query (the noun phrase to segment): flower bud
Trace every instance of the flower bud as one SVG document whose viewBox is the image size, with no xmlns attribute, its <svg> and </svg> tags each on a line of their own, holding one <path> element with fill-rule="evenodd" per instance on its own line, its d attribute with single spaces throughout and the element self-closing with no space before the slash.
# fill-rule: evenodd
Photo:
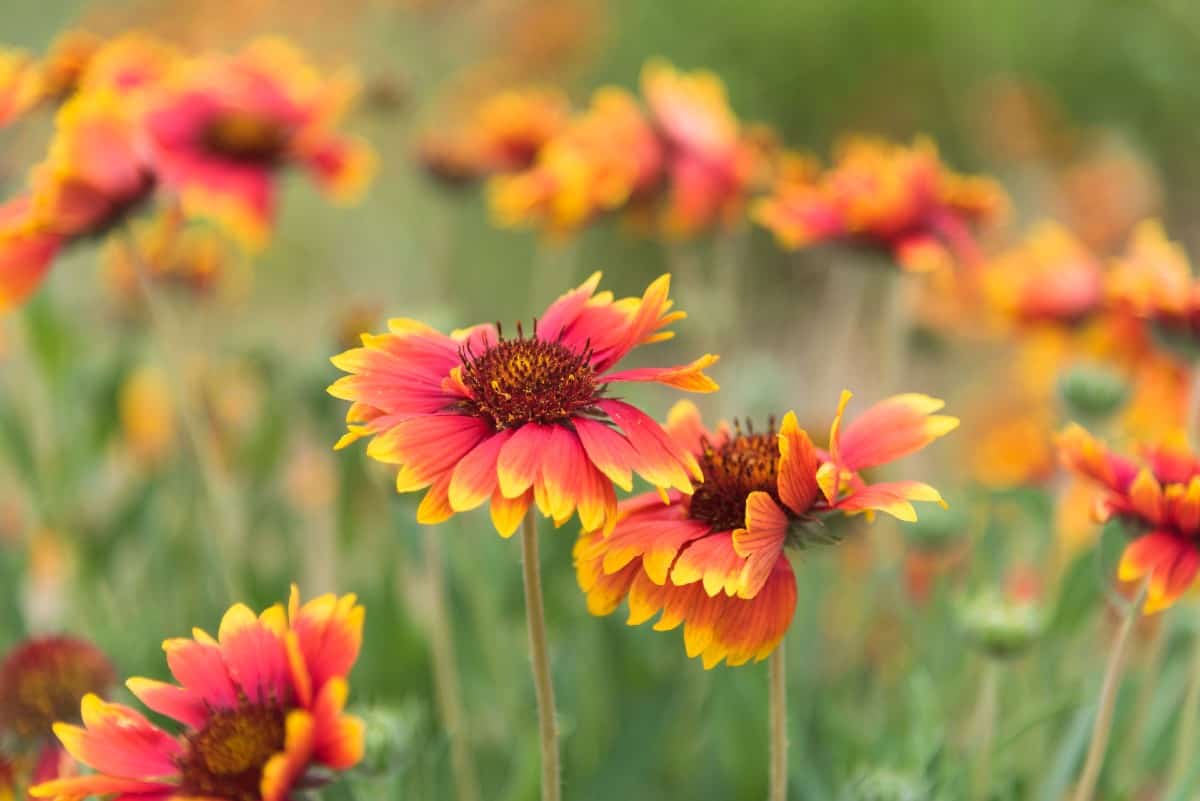
<svg viewBox="0 0 1200 801">
<path fill-rule="evenodd" d="M 1118 371 L 1101 364 L 1079 364 L 1068 369 L 1060 378 L 1058 384 L 1059 394 L 1069 416 L 1073 419 L 1092 424 L 1103 422 L 1118 412 L 1128 400 L 1130 389 L 1128 382 Z"/>
</svg>

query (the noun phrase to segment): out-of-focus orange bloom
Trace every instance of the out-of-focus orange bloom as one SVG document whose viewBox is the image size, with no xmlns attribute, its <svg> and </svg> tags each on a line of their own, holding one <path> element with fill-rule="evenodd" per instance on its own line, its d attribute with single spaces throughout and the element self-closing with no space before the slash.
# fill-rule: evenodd
<svg viewBox="0 0 1200 801">
<path fill-rule="evenodd" d="M 998 184 L 989 178 L 956 174 L 942 163 L 935 147 L 928 139 L 919 139 L 909 147 L 866 137 L 852 137 L 840 143 L 833 166 L 811 185 L 784 184 L 771 197 L 758 202 L 752 214 L 756 220 L 771 230 L 784 248 L 795 249 L 823 241 L 843 239 L 863 241 L 888 250 L 907 271 L 931 271 L 961 263 L 978 265 L 982 258 L 971 231 L 971 225 L 995 221 L 1007 208 L 1007 197 Z"/>
<path fill-rule="evenodd" d="M 148 367 L 141 367 L 131 373 L 121 385 L 118 401 L 120 422 L 125 445 L 139 462 L 151 466 L 160 462 L 168 454 L 175 439 L 176 430 L 174 405 L 169 384 L 161 370 Z"/>
<path fill-rule="evenodd" d="M 1010 76 L 1001 76 L 989 80 L 973 93 L 973 128 L 977 137 L 995 156 L 1008 161 L 1031 161 L 1057 157 L 1069 147 L 1071 132 L 1061 108 L 1041 85 Z"/>
<path fill-rule="evenodd" d="M 40 284 L 62 245 L 62 237 L 38 230 L 32 214 L 32 204 L 29 196 L 22 196 L 0 205 L 0 313 L 23 302 Z"/>
<path fill-rule="evenodd" d="M 989 263 L 985 269 L 983 284 L 987 296 L 993 306 L 1007 318 L 1017 322 L 1075 322 L 1098 310 L 1103 300 L 1103 274 L 1100 264 L 1068 230 L 1056 223 L 1046 222 L 1034 228 L 1022 244 L 1005 252 Z"/>
<path fill-rule="evenodd" d="M 146 90 L 154 89 L 177 65 L 183 57 L 179 50 L 169 43 L 141 32 L 129 32 L 106 41 L 97 48 L 77 80 L 78 91 L 90 91 L 100 89 L 110 90 L 129 98 L 138 97 Z"/>
<path fill-rule="evenodd" d="M 1110 252 L 1126 238 L 1138 222 L 1161 212 L 1163 192 L 1161 180 L 1144 157 L 1128 145 L 1105 139 L 1084 150 L 1080 156 L 1060 173 L 1057 179 L 1058 213 L 1071 229 L 1090 247 L 1103 252 Z"/>
<path fill-rule="evenodd" d="M 0 50 L 0 128 L 18 119 L 35 107 L 42 97 L 42 81 L 40 69 L 34 57 L 25 51 L 5 48 Z"/>
<path fill-rule="evenodd" d="M 533 164 L 541 147 L 565 129 L 571 109 L 565 94 L 557 90 L 542 88 L 506 89 L 488 97 L 469 115 L 470 119 L 461 129 L 431 134 L 425 138 L 420 147 L 419 157 L 426 169 L 436 177 L 453 182 L 467 181 L 493 174 L 523 170 Z"/>
<path fill-rule="evenodd" d="M 967 458 L 973 479 L 991 488 L 1009 488 L 1046 480 L 1054 471 L 1054 456 L 1052 448 L 1053 420 L 1050 408 L 1045 403 L 1017 403 L 1004 408 L 990 405 L 980 420 L 969 417 L 964 440 L 967 450 Z"/>
<path fill-rule="evenodd" d="M 63 33 L 53 41 L 41 65 L 42 81 L 42 95 L 46 100 L 64 99 L 70 96 L 76 91 L 94 56 L 102 46 L 102 39 L 95 34 L 84 30 L 72 30 Z"/>
<path fill-rule="evenodd" d="M 135 302 L 139 295 L 138 272 L 143 269 L 150 280 L 183 288 L 198 294 L 210 292 L 233 257 L 229 244 L 218 232 L 209 228 L 187 225 L 176 209 L 167 209 L 149 220 L 136 223 L 133 228 L 133 240 L 114 237 L 107 241 L 102 252 L 101 264 L 106 284 L 115 298 L 126 304 Z"/>
<path fill-rule="evenodd" d="M 651 60 L 643 69 L 641 79 L 642 91 L 654 125 L 664 140 L 666 178 L 669 183 L 660 225 L 667 235 L 689 235 L 718 223 L 731 223 L 740 216 L 748 183 L 756 171 L 755 159 L 759 154 L 754 141 L 744 141 L 740 123 L 729 105 L 724 85 L 714 73 L 701 70 L 683 74 L 663 60 Z"/>
<path fill-rule="evenodd" d="M 576 229 L 603 213 L 619 209 L 655 187 L 660 180 L 664 156 L 662 143 L 632 95 L 620 89 L 606 88 L 594 93 L 590 108 L 575 118 L 565 130 L 542 148 L 534 165 L 525 172 L 494 177 L 487 190 L 494 219 L 502 226 L 536 226 L 553 233 L 566 233 Z"/>
<path fill-rule="evenodd" d="M 1200 338 L 1200 281 L 1193 276 L 1189 259 L 1180 246 L 1169 241 L 1160 223 L 1156 221 L 1145 221 L 1136 228 L 1127 255 L 1118 261 L 1108 278 L 1108 292 L 1110 300 L 1116 307 L 1152 324 L 1158 332 L 1168 337 L 1194 341 Z"/>
<path fill-rule="evenodd" d="M 361 193 L 373 171 L 374 156 L 367 144 L 339 133 L 337 127 L 356 91 L 356 83 L 344 74 L 326 79 L 290 45 L 279 39 L 259 39 L 233 56 L 214 55 L 192 59 L 175 71 L 160 92 L 156 93 L 145 121 L 159 179 L 168 190 L 178 193 L 185 215 L 213 218 L 249 246 L 262 247 L 268 238 L 275 213 L 276 173 L 283 166 L 296 165 L 306 168 L 335 200 L 351 201 Z"/>
<path fill-rule="evenodd" d="M 1192 585 L 1200 566 L 1200 461 L 1185 448 L 1177 445 L 1145 447 L 1139 461 L 1111 453 L 1104 444 L 1078 425 L 1072 424 L 1059 437 L 1059 452 L 1065 467 L 1103 487 L 1103 491 L 1096 501 L 1095 514 L 1098 521 L 1118 518 L 1131 528 L 1133 540 L 1124 550 L 1118 569 L 1118 579 L 1128 582 L 1150 577 L 1144 610 L 1149 613 L 1169 607 Z"/>
</svg>

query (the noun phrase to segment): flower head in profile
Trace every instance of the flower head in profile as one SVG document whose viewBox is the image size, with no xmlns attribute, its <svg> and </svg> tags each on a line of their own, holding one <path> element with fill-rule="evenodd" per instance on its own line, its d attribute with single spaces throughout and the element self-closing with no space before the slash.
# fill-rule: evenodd
<svg viewBox="0 0 1200 801">
<path fill-rule="evenodd" d="M 697 455 L 704 481 L 690 496 L 668 490 L 666 503 L 654 492 L 623 501 L 612 533 L 596 530 L 585 533 L 575 547 L 577 578 L 593 614 L 608 615 L 628 596 L 631 626 L 643 623 L 661 612 L 655 630 L 671 630 L 683 624 L 687 655 L 701 658 L 708 669 L 725 659 L 731 666 L 765 658 L 782 639 L 791 621 L 796 601 L 795 578 L 785 549 L 800 548 L 830 539 L 821 527 L 830 515 L 884 512 L 907 522 L 917 519 L 913 501 L 943 502 L 934 487 L 913 480 L 868 484 L 859 472 L 916 452 L 957 426 L 957 418 L 936 414 L 943 402 L 925 395 L 907 394 L 886 399 L 843 428 L 842 416 L 850 395 L 844 392 L 831 431 L 828 452 L 817 449 L 792 412 L 764 431 L 723 425 L 714 432 L 706 430 L 695 407 L 683 401 L 672 410 L 666 425 L 673 440 Z"/>
<path fill-rule="evenodd" d="M 663 145 L 636 99 L 623 89 L 607 88 L 595 91 L 589 109 L 576 116 L 562 132 L 543 145 L 534 164 L 522 172 L 494 177 L 487 188 L 491 211 L 498 224 L 509 227 L 536 227 L 555 234 L 571 233 L 605 213 L 614 212 L 648 196 L 660 183 L 663 165 Z"/>
<path fill-rule="evenodd" d="M 228 228 L 251 247 L 265 244 L 275 213 L 277 174 L 281 168 L 296 165 L 308 170 L 336 200 L 353 200 L 364 187 L 375 159 L 367 145 L 336 130 L 355 92 L 354 83 L 344 77 L 325 78 L 287 43 L 276 39 L 261 39 L 232 56 L 216 55 L 193 58 L 174 70 L 150 102 L 145 123 L 160 178 L 165 187 L 178 194 L 186 215 L 210 217 Z"/>
<path fill-rule="evenodd" d="M 192 637 L 165 641 L 168 666 L 178 684 L 135 678 L 127 683 L 131 692 L 153 711 L 179 722 L 182 732 L 170 735 L 134 709 L 89 695 L 82 700 L 82 726 L 59 724 L 54 729 L 68 753 L 95 773 L 46 782 L 31 789 L 33 797 L 72 801 L 95 795 L 118 795 L 124 799 L 212 799 L 216 801 L 285 801 L 299 785 L 316 781 L 315 769 L 345 770 L 361 760 L 364 736 L 361 721 L 343 712 L 348 690 L 347 678 L 360 649 L 364 611 L 353 596 L 325 595 L 302 604 L 294 587 L 286 610 L 280 603 L 257 615 L 244 605 L 234 605 L 223 617 L 216 638 L 197 628 Z"/>
<path fill-rule="evenodd" d="M 1116 518 L 1125 523 L 1134 537 L 1124 550 L 1118 568 L 1118 578 L 1126 583 L 1149 577 L 1144 611 L 1150 613 L 1170 607 L 1193 583 L 1200 568 L 1200 460 L 1186 450 L 1173 447 L 1150 447 L 1136 460 L 1110 452 L 1104 443 L 1076 424 L 1072 424 L 1060 435 L 1058 444 L 1061 461 L 1073 472 L 1099 485 L 1102 491 L 1094 506 L 1094 517 L 1101 522 Z"/>
<path fill-rule="evenodd" d="M 655 421 L 630 403 L 607 395 L 608 387 L 625 382 L 656 382 L 689 391 L 712 392 L 717 385 L 702 371 L 717 360 L 709 354 L 681 367 L 614 369 L 633 348 L 672 337 L 665 328 L 685 315 L 671 311 L 668 275 L 653 282 L 641 298 L 614 299 L 611 292 L 597 292 L 598 274 L 552 303 L 528 332 L 518 325 L 516 337 L 504 336 L 498 326 L 482 325 L 445 335 L 411 319 L 391 320 L 387 334 L 363 335 L 363 346 L 333 357 L 333 364 L 348 373 L 329 388 L 331 395 L 352 402 L 340 448 L 364 436 L 372 438 L 366 454 L 380 461 L 399 466 L 396 487 L 401 493 L 428 488 L 417 514 L 421 523 L 436 523 L 489 502 L 494 525 L 504 537 L 513 534 L 531 505 L 560 525 L 577 512 L 587 529 L 611 528 L 617 517 L 614 483 L 628 491 L 634 472 L 656 486 L 687 495 L 702 474 L 693 453 L 671 439 Z"/>
<path fill-rule="evenodd" d="M 1104 299 L 1103 271 L 1098 261 L 1069 231 L 1060 225 L 1047 222 L 1036 227 L 1022 244 L 1002 254 L 986 266 L 983 279 L 984 291 L 994 307 L 1012 321 L 1029 323 L 1048 322 L 1072 323 L 1080 320 L 1099 309 Z"/>
<path fill-rule="evenodd" d="M 997 219 L 1008 204 L 1003 190 L 989 178 L 957 174 L 944 165 L 931 141 L 919 138 L 912 146 L 893 144 L 875 138 L 855 137 L 842 142 L 832 166 L 812 183 L 783 183 L 772 197 L 760 201 L 752 216 L 773 232 L 782 246 L 795 249 L 830 240 L 855 240 L 885 249 L 908 271 L 932 271 L 960 263 L 975 265 L 982 261 L 971 227 Z"/>
<path fill-rule="evenodd" d="M 32 170 L 29 191 L 0 206 L 0 310 L 20 303 L 38 287 L 60 249 L 79 240 L 102 235 L 151 196 L 156 184 L 132 113 L 113 92 L 99 91 L 79 94 L 63 105 L 57 114 L 55 132 L 46 159 Z"/>
<path fill-rule="evenodd" d="M 1168 239 L 1161 224 L 1156 221 L 1145 221 L 1135 229 L 1127 255 L 1118 262 L 1108 276 L 1107 289 L 1110 302 L 1117 308 L 1149 323 L 1164 343 L 1177 345 L 1191 351 L 1200 340 L 1200 281 L 1193 277 L 1190 262 L 1182 247 Z"/>
<path fill-rule="evenodd" d="M 428 137 L 420 146 L 420 160 L 431 174 L 452 183 L 464 182 L 495 174 L 524 170 L 533 164 L 541 147 L 563 131 L 569 121 L 570 107 L 566 95 L 559 90 L 529 87 L 501 91 L 485 98 L 469 115 L 469 120 L 459 129 Z"/>
</svg>

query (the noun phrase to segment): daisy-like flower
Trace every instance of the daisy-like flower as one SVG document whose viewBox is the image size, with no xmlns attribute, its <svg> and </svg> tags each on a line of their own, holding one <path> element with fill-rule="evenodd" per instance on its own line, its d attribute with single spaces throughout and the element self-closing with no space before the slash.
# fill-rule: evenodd
<svg viewBox="0 0 1200 801">
<path fill-rule="evenodd" d="M 180 722 L 182 733 L 171 735 L 131 708 L 89 695 L 82 702 L 83 727 L 59 723 L 54 729 L 68 752 L 96 773 L 43 783 L 30 790 L 34 797 L 72 801 L 95 795 L 118 795 L 124 799 L 209 799 L 213 801 L 281 801 L 294 797 L 295 790 L 318 779 L 315 769 L 345 770 L 361 760 L 363 745 L 362 721 L 343 713 L 348 690 L 347 678 L 360 650 L 364 611 L 353 596 L 325 595 L 302 604 L 294 586 L 286 612 L 280 603 L 257 615 L 244 605 L 234 605 L 223 617 L 216 639 L 196 628 L 193 639 L 174 639 L 164 642 L 168 665 L 178 685 L 139 678 L 129 680 L 128 687 L 149 709 Z"/>
<path fill-rule="evenodd" d="M 731 223 L 741 213 L 745 190 L 756 170 L 757 150 L 744 138 L 739 121 L 729 106 L 724 86 L 715 74 L 705 71 L 681 73 L 664 61 L 653 60 L 644 67 L 641 78 L 642 90 L 654 124 L 664 142 L 666 172 L 670 182 L 661 224 L 668 234 L 687 235 L 719 223 Z"/>
<path fill-rule="evenodd" d="M 685 366 L 613 370 L 634 347 L 672 337 L 664 328 L 685 315 L 671 311 L 668 275 L 653 282 L 642 297 L 614 300 L 610 292 L 596 293 L 600 272 L 559 298 L 536 321 L 532 333 L 505 338 L 497 327 L 483 325 L 446 335 L 410 319 L 391 320 L 389 334 L 363 335 L 363 346 L 335 356 L 332 363 L 349 374 L 329 387 L 331 395 L 352 402 L 340 448 L 364 436 L 372 437 L 366 453 L 375 459 L 400 466 L 396 488 L 402 493 L 429 487 L 417 513 L 420 523 L 436 523 L 490 501 L 492 519 L 501 536 L 512 536 L 531 503 L 561 526 L 577 511 L 587 529 L 611 528 L 617 518 L 614 483 L 628 491 L 635 472 L 656 486 L 687 495 L 701 475 L 695 456 L 672 440 L 649 416 L 625 401 L 607 395 L 608 386 L 626 382 L 657 382 L 688 391 L 709 392 L 718 387 L 703 371 L 718 358 L 708 354 Z"/>
<path fill-rule="evenodd" d="M 524 170 L 533 164 L 541 147 L 564 130 L 568 122 L 570 107 L 565 94 L 558 90 L 532 87 L 523 89 L 509 89 L 487 97 L 470 115 L 470 120 L 461 131 L 440 132 L 425 139 L 420 148 L 419 159 L 432 175 L 452 183 L 463 182 L 494 174 Z"/>
<path fill-rule="evenodd" d="M 514 174 L 497 176 L 488 185 L 488 197 L 493 216 L 499 225 L 539 227 L 557 235 L 572 232 L 603 214 L 616 211 L 649 195 L 661 182 L 664 156 L 662 142 L 632 95 L 620 89 L 608 88 L 595 92 L 588 110 L 575 118 L 566 129 L 543 146 L 533 167 Z"/>
<path fill-rule="evenodd" d="M 796 601 L 795 578 L 785 550 L 828 540 L 820 526 L 829 515 L 885 512 L 907 522 L 917 519 L 913 501 L 943 502 L 935 488 L 915 480 L 868 484 L 859 473 L 915 452 L 958 426 L 957 418 L 936 414 L 943 402 L 920 394 L 898 395 L 880 402 L 843 429 L 842 416 L 851 394 L 844 392 L 830 434 L 829 451 L 819 451 L 791 412 L 764 432 L 722 425 L 714 433 L 705 429 L 694 405 L 679 402 L 668 417 L 667 430 L 675 441 L 697 455 L 704 481 L 690 497 L 671 489 L 665 502 L 654 492 L 621 503 L 618 521 L 612 533 L 596 530 L 585 533 L 574 548 L 577 577 L 593 615 L 608 615 L 628 596 L 630 609 L 629 625 L 639 625 L 661 612 L 655 630 L 670 630 L 684 624 L 684 642 L 689 657 L 701 657 L 707 669 L 725 660 L 732 666 L 762 660 L 774 650 L 790 625 Z"/>
<path fill-rule="evenodd" d="M 206 56 L 190 60 L 173 72 L 150 103 L 145 122 L 160 179 L 167 188 L 178 193 L 185 212 L 190 216 L 207 216 L 223 224 L 248 245 L 265 245 L 275 213 L 276 175 L 282 167 L 297 165 L 307 169 L 336 200 L 351 201 L 362 191 L 372 171 L 375 157 L 366 145 L 335 130 L 355 93 L 354 83 L 342 76 L 325 79 L 294 48 L 279 39 L 256 40 L 235 56 Z"/>
<path fill-rule="evenodd" d="M 785 183 L 771 197 L 760 201 L 751 216 L 773 232 L 783 248 L 796 249 L 824 241 L 846 239 L 865 242 L 889 251 L 904 270 L 931 271 L 959 263 L 974 265 L 982 260 L 970 227 L 991 221 L 1002 215 L 1007 203 L 1003 190 L 989 178 L 956 174 L 943 164 L 932 141 L 919 138 L 911 147 L 859 136 L 844 141 L 837 152 L 834 165 L 813 183 Z"/>
<path fill-rule="evenodd" d="M 985 268 L 983 282 L 985 293 L 997 310 L 1014 321 L 1027 323 L 1048 322 L 1073 323 L 1098 310 L 1103 300 L 1103 271 L 1098 261 L 1067 229 L 1055 223 L 1047 222 L 1036 227 L 1022 244 L 1000 255 Z"/>
<path fill-rule="evenodd" d="M 1150 576 L 1144 609 L 1147 614 L 1170 607 L 1192 584 L 1200 567 L 1200 461 L 1193 454 L 1177 448 L 1159 447 L 1145 448 L 1140 461 L 1110 452 L 1104 443 L 1076 424 L 1071 424 L 1058 438 L 1059 453 L 1064 465 L 1074 472 L 1100 485 L 1104 490 L 1096 502 L 1092 513 L 1099 523 L 1116 517 L 1128 525 L 1134 537 L 1124 550 L 1118 568 L 1118 579 L 1129 582 Z"/>
<path fill-rule="evenodd" d="M 1200 339 L 1200 281 L 1193 277 L 1190 262 L 1182 247 L 1168 239 L 1161 224 L 1156 221 L 1144 221 L 1135 230 L 1127 255 L 1118 261 L 1108 276 L 1107 291 L 1110 302 L 1117 308 L 1147 322 L 1165 343 L 1177 345 L 1190 350 Z"/>
</svg>

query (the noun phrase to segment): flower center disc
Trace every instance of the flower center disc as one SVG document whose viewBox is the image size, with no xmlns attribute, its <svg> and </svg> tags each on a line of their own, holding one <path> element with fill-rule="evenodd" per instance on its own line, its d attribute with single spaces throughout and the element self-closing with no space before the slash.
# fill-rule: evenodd
<svg viewBox="0 0 1200 801">
<path fill-rule="evenodd" d="M 706 444 L 699 460 L 704 480 L 695 490 L 690 503 L 690 517 L 708 524 L 716 531 L 732 530 L 744 527 L 746 499 L 753 491 L 765 491 L 777 499 L 777 467 L 779 455 L 777 438 L 773 430 L 764 434 L 744 434 L 740 432 L 719 448 L 714 448 Z"/>
<path fill-rule="evenodd" d="M 270 162 L 276 159 L 286 147 L 286 133 L 278 123 L 260 115 L 238 111 L 229 111 L 218 116 L 209 123 L 203 134 L 203 144 L 211 153 L 233 159 L 250 162 Z"/>
<path fill-rule="evenodd" d="M 213 711 L 204 729 L 188 737 L 189 748 L 180 761 L 181 787 L 184 795 L 225 799 L 232 801 L 256 801 L 260 798 L 263 768 L 271 757 L 284 750 L 285 740 L 284 713 L 278 706 L 245 704 L 235 709 Z"/>
<path fill-rule="evenodd" d="M 9 730 L 24 738 L 49 736 L 56 721 L 75 721 L 79 720 L 80 700 L 89 692 L 103 693 L 116 679 L 104 655 L 87 644 L 66 638 L 51 638 L 18 648 L 0 669 L 0 731 Z"/>
<path fill-rule="evenodd" d="M 522 337 L 515 339 L 502 340 L 478 355 L 465 350 L 463 354 L 462 380 L 473 396 L 465 404 L 472 413 L 490 420 L 496 429 L 514 428 L 532 422 L 548 424 L 564 422 L 594 403 L 599 393 L 589 353 L 576 353 L 560 343 Z"/>
</svg>

